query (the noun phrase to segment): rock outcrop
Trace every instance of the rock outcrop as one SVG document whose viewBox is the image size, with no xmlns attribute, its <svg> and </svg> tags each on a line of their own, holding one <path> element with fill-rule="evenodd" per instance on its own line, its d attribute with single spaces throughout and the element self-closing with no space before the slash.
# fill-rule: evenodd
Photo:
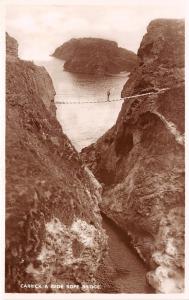
<svg viewBox="0 0 189 300">
<path fill-rule="evenodd" d="M 132 239 L 132 243 L 144 261 L 151 266 L 151 270 L 147 275 L 148 280 L 157 292 L 166 293 L 170 292 L 175 293 L 183 292 L 184 286 L 184 20 L 173 20 L 159 19 L 151 22 L 143 39 L 138 52 L 139 65 L 132 73 L 122 92 L 122 97 L 150 92 L 154 93 L 125 100 L 115 125 L 94 144 L 82 150 L 83 158 L 99 181 L 104 185 L 103 198 L 101 205 L 102 211 L 130 235 Z M 168 88 L 161 91 L 162 88 Z"/>
<path fill-rule="evenodd" d="M 140 66 L 131 74 L 130 78 L 123 89 L 122 94 L 123 97 L 129 95 L 153 90 L 154 88 L 171 87 L 184 82 L 184 50 L 185 45 L 184 40 L 184 22 L 177 20 L 173 20 L 159 19 L 150 23 L 147 29 L 147 33 L 144 36 L 138 51 L 139 63 Z"/>
<path fill-rule="evenodd" d="M 84 167 L 78 154 L 67 137 L 62 131 L 61 127 L 55 117 L 54 90 L 51 79 L 45 69 L 37 66 L 31 62 L 21 60 L 17 58 L 17 42 L 7 34 L 7 39 L 6 94 L 6 161 L 6 288 L 6 292 L 30 293 L 43 292 L 86 292 L 91 291 L 90 287 L 82 284 L 97 284 L 95 275 L 103 259 L 106 249 L 107 239 L 101 224 L 101 217 L 99 211 L 99 207 L 101 187 L 88 170 Z M 76 284 L 76 288 L 70 289 L 68 285 Z"/>
<path fill-rule="evenodd" d="M 80 38 L 78 39 L 72 39 L 65 43 L 61 46 L 56 49 L 52 56 L 65 60 L 64 69 L 68 71 L 73 72 L 89 74 L 107 74 L 118 73 L 122 71 L 126 71 L 130 72 L 137 63 L 137 58 L 136 54 L 131 51 L 127 50 L 123 48 L 119 48 L 116 42 L 111 41 L 102 39 L 94 38 Z"/>
<path fill-rule="evenodd" d="M 12 37 L 7 33 L 6 34 L 6 59 L 11 60 L 17 60 L 18 58 L 18 42 Z"/>
</svg>

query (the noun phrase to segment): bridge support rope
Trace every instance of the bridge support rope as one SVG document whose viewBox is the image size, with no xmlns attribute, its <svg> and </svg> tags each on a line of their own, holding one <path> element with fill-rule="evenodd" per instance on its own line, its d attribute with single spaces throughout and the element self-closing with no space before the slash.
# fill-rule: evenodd
<svg viewBox="0 0 189 300">
<path fill-rule="evenodd" d="M 154 92 L 150 92 L 139 94 L 128 96 L 122 98 L 109 100 L 103 101 L 83 101 L 73 102 L 59 101 L 55 101 L 55 104 L 81 104 L 92 103 L 90 104 L 97 103 L 107 103 L 111 102 L 124 101 L 128 99 L 139 98 L 137 97 L 142 97 L 150 95 L 159 94 L 165 91 L 173 89 L 174 88 L 170 88 L 166 87 L 168 88 L 156 89 L 158 90 Z M 62 94 L 57 94 L 57 96 L 58 96 Z"/>
</svg>

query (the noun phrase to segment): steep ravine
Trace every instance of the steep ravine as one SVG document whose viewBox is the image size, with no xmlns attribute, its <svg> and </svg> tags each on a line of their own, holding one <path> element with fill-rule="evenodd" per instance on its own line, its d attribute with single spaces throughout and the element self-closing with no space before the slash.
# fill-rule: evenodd
<svg viewBox="0 0 189 300">
<path fill-rule="evenodd" d="M 83 161 L 57 121 L 54 100 L 55 91 L 50 77 L 44 68 L 37 66 L 31 62 L 20 60 L 18 56 L 18 45 L 16 40 L 7 35 L 7 91 L 6 163 L 6 292 L 57 292 L 150 293 L 155 291 L 161 293 L 182 292 L 184 288 L 184 81 L 183 74 L 184 68 L 183 49 L 184 22 L 179 20 L 157 20 L 150 23 L 138 51 L 139 65 L 132 73 L 122 92 L 122 96 L 131 95 L 167 86 L 171 89 L 158 94 L 128 100 L 124 102 L 116 123 L 110 130 L 95 143 L 82 151 Z M 41 288 L 29 287 L 22 288 L 22 283 L 41 283 Z M 65 284 L 71 284 L 79 287 L 74 290 L 70 290 Z M 98 289 L 86 286 L 86 283 L 102 286 Z M 60 283 L 65 286 L 60 290 L 53 283 Z M 83 162 L 85 162 L 96 176 L 96 179 Z M 146 280 L 146 272 L 149 283 L 155 288 L 150 287 Z M 176 40 L 177 48 L 172 47 Z M 102 220 L 100 208 L 104 215 Z"/>
</svg>

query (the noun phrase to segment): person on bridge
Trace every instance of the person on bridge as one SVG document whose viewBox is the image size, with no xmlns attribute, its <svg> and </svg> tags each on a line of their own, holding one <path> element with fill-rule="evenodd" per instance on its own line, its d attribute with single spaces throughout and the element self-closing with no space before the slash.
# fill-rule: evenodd
<svg viewBox="0 0 189 300">
<path fill-rule="evenodd" d="M 107 93 L 107 101 L 110 101 L 110 90 L 108 90 Z"/>
</svg>

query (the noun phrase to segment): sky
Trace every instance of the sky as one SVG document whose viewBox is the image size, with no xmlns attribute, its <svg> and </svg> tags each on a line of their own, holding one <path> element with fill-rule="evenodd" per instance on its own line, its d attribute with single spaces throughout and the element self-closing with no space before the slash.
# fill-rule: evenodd
<svg viewBox="0 0 189 300">
<path fill-rule="evenodd" d="M 20 58 L 34 60 L 48 60 L 55 49 L 63 43 L 71 38 L 86 37 L 98 37 L 116 41 L 120 47 L 124 47 L 137 53 L 142 38 L 146 31 L 147 26 L 151 20 L 158 18 L 184 18 L 184 0 L 125 0 L 118 4 L 114 4 L 119 2 L 107 1 L 100 5 L 96 2 L 92 1 L 88 4 L 64 4 L 64 1 L 59 1 L 59 5 L 35 4 L 31 5 L 29 1 L 27 5 L 7 5 L 6 16 L 6 31 L 12 36 L 16 38 L 19 44 L 19 54 Z"/>
</svg>

